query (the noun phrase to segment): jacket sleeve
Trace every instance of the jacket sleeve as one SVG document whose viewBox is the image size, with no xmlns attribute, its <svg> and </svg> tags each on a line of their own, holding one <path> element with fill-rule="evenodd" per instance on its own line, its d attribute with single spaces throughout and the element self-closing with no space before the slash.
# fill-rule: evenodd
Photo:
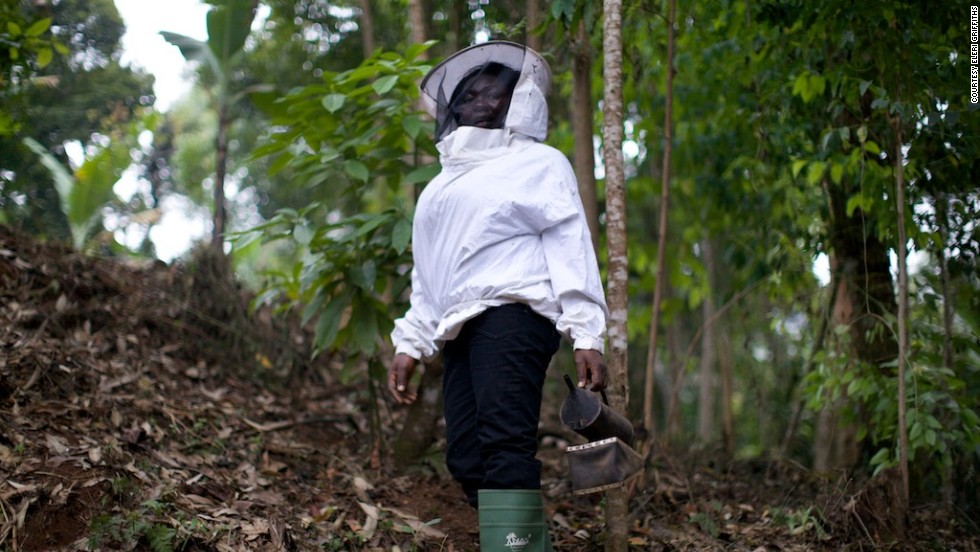
<svg viewBox="0 0 980 552">
<path fill-rule="evenodd" d="M 554 185 L 551 189 L 548 211 L 558 215 L 542 232 L 541 237 L 553 289 L 562 311 L 556 325 L 557 329 L 572 340 L 574 349 L 593 349 L 604 353 L 604 342 L 608 312 L 594 248 L 572 169 L 564 159 L 565 163 L 558 168 Z"/>
<path fill-rule="evenodd" d="M 418 283 L 417 271 L 414 267 L 411 274 L 412 288 L 410 299 L 410 308 L 403 317 L 395 321 L 391 337 L 396 353 L 404 353 L 416 359 L 429 360 L 435 356 L 438 351 L 438 345 L 432 340 L 437 324 L 437 320 L 434 315 L 432 307 L 427 301 Z"/>
</svg>

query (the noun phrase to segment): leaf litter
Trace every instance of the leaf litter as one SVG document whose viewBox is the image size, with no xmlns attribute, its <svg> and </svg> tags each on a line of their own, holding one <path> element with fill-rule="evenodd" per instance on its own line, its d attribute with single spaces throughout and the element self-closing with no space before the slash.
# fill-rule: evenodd
<svg viewBox="0 0 980 552">
<path fill-rule="evenodd" d="M 365 383 L 345 384 L 336 376 L 347 359 L 325 355 L 311 361 L 309 332 L 268 312 L 248 313 L 248 296 L 234 284 L 215 285 L 200 267 L 83 256 L 63 246 L 41 243 L 0 225 L 0 550 L 193 550 L 226 552 L 280 550 L 455 551 L 478 550 L 476 515 L 442 465 L 440 443 L 414 468 L 398 471 L 384 453 L 406 414 L 368 392 Z M 832 550 L 978 550 L 977 525 L 928 507 L 914 512 L 903 539 L 896 540 L 858 506 L 869 496 L 788 462 L 724 461 L 704 454 L 683 461 L 655 455 L 641 484 L 631 489 L 629 543 L 636 550 L 745 550 L 750 552 Z M 566 476 L 563 449 L 575 438 L 557 426 L 558 398 L 545 400 L 542 434 L 543 487 L 556 550 L 602 550 L 606 539 L 601 495 L 573 496 Z M 372 435 L 371 409 L 381 411 L 380 435 Z"/>
</svg>

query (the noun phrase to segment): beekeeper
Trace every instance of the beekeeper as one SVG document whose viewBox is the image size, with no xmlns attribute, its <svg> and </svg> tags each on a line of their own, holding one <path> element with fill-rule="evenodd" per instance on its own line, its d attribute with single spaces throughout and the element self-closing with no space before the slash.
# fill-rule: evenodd
<svg viewBox="0 0 980 552">
<path fill-rule="evenodd" d="M 513 42 L 494 41 L 463 49 L 433 68 L 420 83 L 424 99 L 436 122 L 436 137 L 442 170 L 421 192 L 414 217 L 412 286 L 409 311 L 396 322 L 391 336 L 396 353 L 389 366 L 388 387 L 397 403 L 410 404 L 417 395 L 408 385 L 419 360 L 427 360 L 442 352 L 444 371 L 443 389 L 448 468 L 480 515 L 482 550 L 492 550 L 498 540 L 502 550 L 551 550 L 540 492 L 541 463 L 537 459 L 537 432 L 546 370 L 564 335 L 573 346 L 579 386 L 598 391 L 607 385 L 607 370 L 602 361 L 607 311 L 595 254 L 572 168 L 563 153 L 541 142 L 546 138 L 548 115 L 546 99 L 552 77 L 547 62 L 535 51 Z"/>
</svg>

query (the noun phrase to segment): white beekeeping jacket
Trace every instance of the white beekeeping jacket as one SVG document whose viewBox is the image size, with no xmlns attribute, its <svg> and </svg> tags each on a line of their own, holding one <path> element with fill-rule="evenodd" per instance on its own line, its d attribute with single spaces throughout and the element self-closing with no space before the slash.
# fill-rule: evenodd
<svg viewBox="0 0 980 552">
<path fill-rule="evenodd" d="M 426 186 L 418 201 L 413 224 L 413 259 L 411 305 L 405 316 L 397 320 L 391 337 L 397 352 L 424 359 L 433 357 L 444 342 L 455 338 L 465 322 L 491 307 L 519 301 L 556 323 L 556 328 L 579 349 L 604 350 L 607 309 L 597 264 L 574 173 L 564 154 L 538 141 L 547 135 L 546 80 L 526 67 L 544 61 L 527 55 L 502 130 L 464 126 L 451 130 L 437 145 L 443 170 Z"/>
</svg>

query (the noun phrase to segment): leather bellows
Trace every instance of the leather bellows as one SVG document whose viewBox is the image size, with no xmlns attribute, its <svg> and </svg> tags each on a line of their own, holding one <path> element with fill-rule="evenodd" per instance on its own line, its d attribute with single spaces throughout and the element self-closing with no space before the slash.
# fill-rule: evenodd
<svg viewBox="0 0 980 552">
<path fill-rule="evenodd" d="M 643 468 L 643 458 L 631 447 L 634 437 L 633 425 L 609 406 L 604 394 L 601 401 L 598 394 L 574 386 L 569 376 L 565 374 L 564 378 L 570 394 L 563 403 L 560 412 L 561 423 L 570 429 L 590 441 L 584 444 L 568 446 L 566 450 L 573 494 L 585 494 L 603 491 L 621 486 L 638 476 Z"/>
</svg>

